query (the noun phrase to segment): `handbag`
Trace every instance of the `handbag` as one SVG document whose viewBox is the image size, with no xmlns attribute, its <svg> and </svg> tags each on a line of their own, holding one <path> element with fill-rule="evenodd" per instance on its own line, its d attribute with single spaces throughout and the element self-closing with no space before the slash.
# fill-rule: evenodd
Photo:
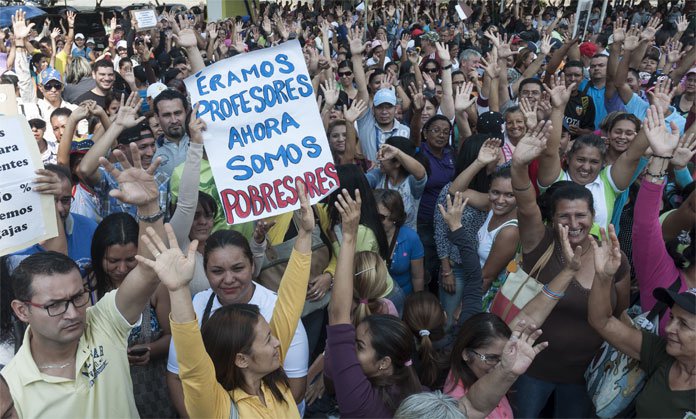
<svg viewBox="0 0 696 419">
<path fill-rule="evenodd" d="M 535 277 L 546 265 L 552 256 L 554 249 L 554 243 L 552 242 L 533 267 L 528 274 L 522 268 L 522 252 L 519 252 L 516 258 L 508 264 L 508 274 L 502 286 L 496 294 L 490 307 L 490 312 L 499 316 L 504 321 L 509 324 L 519 313 L 525 305 L 535 297 L 542 289 L 544 285 L 537 281 Z"/>
<path fill-rule="evenodd" d="M 622 413 L 632 410 L 634 400 L 643 388 L 647 378 L 638 361 L 621 352 L 605 341 L 588 367 L 584 375 L 588 393 L 595 407 L 597 416 L 601 418 L 624 417 Z M 629 308 L 630 319 L 634 327 L 656 334 L 658 333 L 659 319 L 666 311 L 667 305 L 658 301 L 649 312 L 640 313 L 640 308 L 636 306 Z M 668 288 L 673 291 L 677 291 L 682 282 L 678 279 Z"/>
</svg>

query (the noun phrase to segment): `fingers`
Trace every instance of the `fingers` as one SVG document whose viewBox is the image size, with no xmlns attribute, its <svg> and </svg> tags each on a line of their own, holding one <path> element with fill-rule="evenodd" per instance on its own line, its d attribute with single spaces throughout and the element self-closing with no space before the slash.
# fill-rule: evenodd
<svg viewBox="0 0 696 419">
<path fill-rule="evenodd" d="M 172 224 L 168 223 L 164 224 L 165 233 L 166 233 L 169 245 L 169 248 L 176 249 L 180 248 L 179 247 L 174 230 L 171 225 Z"/>
<path fill-rule="evenodd" d="M 159 254 L 165 252 L 168 248 L 159 235 L 152 227 L 147 227 L 146 232 L 150 240 L 153 244 L 155 248 L 155 252 L 151 253 L 156 256 L 155 257 Z M 171 231 L 171 225 L 170 228 Z"/>
<path fill-rule="evenodd" d="M 105 158 L 100 156 L 99 161 L 100 165 L 108 172 L 112 175 L 112 176 L 117 177 L 120 172 L 121 171 L 117 168 L 110 162 Z M 120 152 L 120 150 L 115 150 L 114 153 L 115 155 L 117 151 Z"/>
</svg>

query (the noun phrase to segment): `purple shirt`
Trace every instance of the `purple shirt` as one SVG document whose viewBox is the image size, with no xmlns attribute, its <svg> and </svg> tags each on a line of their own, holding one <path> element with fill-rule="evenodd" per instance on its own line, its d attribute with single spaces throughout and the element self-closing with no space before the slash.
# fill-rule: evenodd
<svg viewBox="0 0 696 419">
<path fill-rule="evenodd" d="M 436 157 L 429 149 L 427 143 L 423 143 L 421 149 L 424 154 L 429 160 L 430 170 L 424 192 L 421 198 L 418 214 L 418 223 L 433 224 L 435 206 L 440 192 L 443 187 L 453 179 L 455 170 L 454 150 L 450 147 L 444 148 L 442 158 Z"/>
</svg>

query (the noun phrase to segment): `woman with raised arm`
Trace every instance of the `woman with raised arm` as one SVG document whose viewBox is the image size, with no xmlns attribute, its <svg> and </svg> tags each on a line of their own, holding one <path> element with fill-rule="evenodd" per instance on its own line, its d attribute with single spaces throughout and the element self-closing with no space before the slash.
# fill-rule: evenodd
<svg viewBox="0 0 696 419">
<path fill-rule="evenodd" d="M 604 340 L 587 323 L 587 300 L 594 276 L 593 256 L 590 241 L 590 230 L 593 224 L 594 214 L 593 196 L 587 188 L 571 182 L 566 182 L 555 187 L 543 201 L 549 204 L 545 215 L 538 205 L 528 172 L 528 165 L 542 153 L 547 146 L 546 137 L 551 129 L 546 122 L 542 122 L 521 139 L 514 152 L 512 162 L 512 187 L 516 198 L 520 240 L 523 254 L 522 267 L 528 273 L 542 258 L 547 260 L 536 277 L 539 282 L 550 287 L 549 297 L 559 300 L 544 322 L 544 331 L 551 349 L 544 352 L 531 366 L 528 372 L 518 380 L 512 402 L 517 417 L 537 417 L 551 396 L 555 397 L 554 416 L 586 417 L 592 414 L 593 407 L 585 387 L 584 371 Z M 580 253 L 580 268 L 573 276 L 565 292 L 556 292 L 550 282 L 560 274 L 567 262 L 562 247 L 560 225 L 568 229 L 568 239 L 570 246 Z M 617 315 L 628 306 L 629 288 L 629 267 L 625 256 L 619 269 L 613 277 L 612 308 Z"/>
<path fill-rule="evenodd" d="M 178 247 L 176 237 L 170 226 L 167 230 L 169 249 L 158 236 L 148 229 L 148 235 L 143 240 L 155 256 L 155 260 L 137 258 L 140 262 L 152 267 L 169 291 L 172 307 L 171 316 L 172 334 L 179 364 L 187 413 L 192 417 L 270 417 L 299 418 L 299 413 L 282 366 L 302 312 L 309 276 L 311 256 L 311 233 L 314 226 L 314 217 L 303 185 L 298 183 L 301 217 L 300 229 L 293 252 L 279 289 L 277 301 L 269 324 L 260 313 L 258 306 L 251 304 L 230 304 L 217 309 L 200 329 L 188 285 L 193 276 L 197 241 L 192 241 L 186 257 Z"/>
<path fill-rule="evenodd" d="M 653 154 L 636 199 L 633 222 L 633 261 L 643 310 L 650 310 L 656 302 L 652 291 L 659 287 L 668 288 L 678 279 L 681 283 L 678 289 L 682 292 L 687 289 L 696 287 L 696 240 L 694 240 L 694 228 L 696 221 L 694 217 L 693 196 L 682 204 L 687 212 L 691 212 L 691 226 L 687 230 L 691 237 L 691 243 L 681 255 L 676 255 L 677 239 L 667 241 L 674 249 L 674 259 L 664 242 L 659 216 L 667 168 L 670 160 L 681 143 L 677 134 L 668 133 L 663 114 L 659 109 L 653 106 L 648 110 L 646 122 L 644 126 Z M 665 336 L 665 328 L 668 322 L 668 317 L 664 315 L 660 322 L 660 335 Z"/>
<path fill-rule="evenodd" d="M 639 361 L 641 369 L 646 373 L 647 378 L 643 388 L 636 398 L 636 417 L 692 417 L 696 403 L 696 288 L 689 288 L 681 292 L 670 290 L 662 287 L 653 289 L 650 294 L 655 300 L 665 304 L 671 309 L 668 324 L 664 332 L 664 337 L 628 325 L 612 314 L 611 302 L 613 277 L 622 263 L 622 255 L 614 229 L 611 225 L 607 234 L 602 228 L 601 233 L 602 246 L 595 239 L 591 241 L 594 255 L 595 275 L 590 294 L 588 319 L 593 328 L 610 344 L 625 354 Z M 660 161 L 651 165 L 653 169 L 667 163 Z"/>
<path fill-rule="evenodd" d="M 327 329 L 327 344 L 325 354 L 325 373 L 327 378 L 332 379 L 341 416 L 348 417 L 391 417 L 402 400 L 411 394 L 421 391 L 421 386 L 410 358 L 414 350 L 414 340 L 408 327 L 396 317 L 388 315 L 374 315 L 366 317 L 356 328 L 352 323 L 351 316 L 353 297 L 354 258 L 361 216 L 361 193 L 355 189 L 354 197 L 344 188 L 337 197 L 335 205 L 341 217 L 343 239 L 338 259 L 335 282 L 329 307 L 329 325 Z"/>
</svg>

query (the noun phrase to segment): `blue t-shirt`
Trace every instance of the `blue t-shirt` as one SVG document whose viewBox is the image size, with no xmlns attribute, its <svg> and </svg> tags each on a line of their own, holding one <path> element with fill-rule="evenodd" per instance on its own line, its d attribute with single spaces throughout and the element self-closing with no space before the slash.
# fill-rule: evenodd
<svg viewBox="0 0 696 419">
<path fill-rule="evenodd" d="M 646 118 L 647 112 L 650 106 L 650 104 L 635 93 L 626 105 L 626 111 L 632 114 L 642 121 Z M 665 119 L 666 127 L 669 132 L 671 132 L 671 127 L 670 122 L 674 122 L 677 126 L 679 130 L 679 134 L 683 135 L 685 129 L 686 119 L 677 112 L 676 108 L 670 106 L 671 113 Z"/>
<path fill-rule="evenodd" d="M 397 241 L 392 256 L 392 260 L 389 272 L 392 277 L 399 285 L 407 295 L 413 293 L 413 288 L 411 274 L 411 261 L 424 258 L 424 249 L 418 234 L 412 229 L 407 226 L 402 226 L 399 230 L 397 237 Z"/>
<path fill-rule="evenodd" d="M 605 95 L 606 87 L 599 89 L 596 88 L 591 85 L 588 87 L 589 80 L 585 79 L 581 83 L 578 89 L 579 91 L 584 92 L 587 87 L 586 95 L 591 97 L 593 101 L 595 109 L 595 118 L 594 122 L 595 126 L 595 129 L 599 129 L 601 123 L 607 115 L 607 110 L 605 104 Z"/>
<path fill-rule="evenodd" d="M 83 279 L 92 271 L 91 248 L 92 238 L 97 227 L 97 223 L 93 220 L 87 217 L 74 213 L 70 213 L 65 221 L 65 226 L 67 242 L 68 256 L 75 261 L 79 268 Z M 39 243 L 13 254 L 16 255 L 28 256 L 45 251 L 47 251 Z"/>
</svg>

